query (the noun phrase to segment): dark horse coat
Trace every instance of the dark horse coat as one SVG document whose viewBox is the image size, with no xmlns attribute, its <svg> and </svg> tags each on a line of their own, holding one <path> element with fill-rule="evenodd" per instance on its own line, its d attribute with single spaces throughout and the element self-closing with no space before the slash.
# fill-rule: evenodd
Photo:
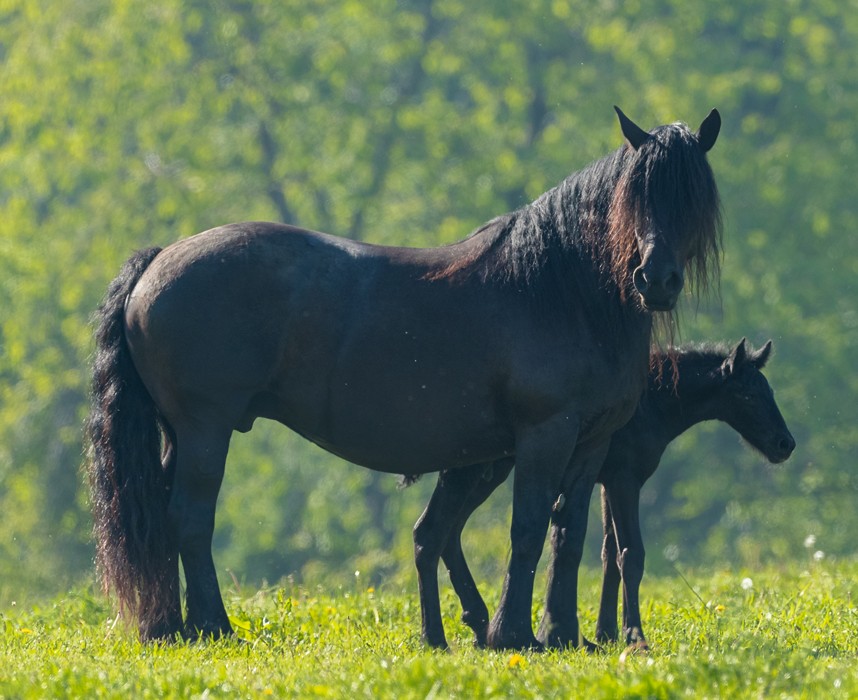
<svg viewBox="0 0 858 700">
<path fill-rule="evenodd" d="M 631 415 L 646 382 L 653 312 L 672 310 L 682 288 L 686 267 L 699 277 L 711 270 L 719 232 L 717 189 L 704 155 L 716 139 L 721 120 L 713 110 L 696 134 L 678 123 L 644 133 L 619 112 L 627 145 L 564 182 L 525 208 L 491 221 L 462 242 L 434 249 L 383 248 L 279 224 L 253 222 L 224 226 L 131 258 L 113 283 L 100 309 L 90 433 L 92 442 L 91 476 L 100 568 L 106 585 L 116 590 L 123 606 L 138 617 L 142 637 L 215 635 L 231 631 L 218 586 L 211 548 L 216 502 L 232 431 L 248 431 L 257 417 L 275 419 L 346 460 L 377 470 L 413 474 L 462 467 L 514 455 L 517 464 L 510 567 L 488 641 L 495 647 L 537 646 L 530 623 L 533 576 L 555 494 L 574 450 L 600 452 L 608 436 Z M 186 571 L 187 615 L 183 626 L 179 592 L 178 559 Z"/>
</svg>

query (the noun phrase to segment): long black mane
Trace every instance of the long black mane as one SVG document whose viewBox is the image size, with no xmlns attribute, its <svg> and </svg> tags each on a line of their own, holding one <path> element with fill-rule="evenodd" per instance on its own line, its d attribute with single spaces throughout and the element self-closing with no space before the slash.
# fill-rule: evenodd
<svg viewBox="0 0 858 700">
<path fill-rule="evenodd" d="M 631 159 L 633 151 L 624 147 L 574 173 L 532 202 L 512 212 L 496 217 L 470 234 L 469 238 L 480 244 L 467 256 L 456 259 L 435 278 L 459 279 L 476 275 L 537 298 L 547 296 L 555 300 L 567 298 L 570 283 L 579 283 L 582 278 L 593 278 L 593 259 L 601 262 L 595 268 L 599 285 L 619 291 L 618 280 L 613 279 L 607 236 L 613 194 L 625 162 Z"/>
<path fill-rule="evenodd" d="M 490 221 L 468 236 L 473 244 L 470 255 L 453 260 L 448 267 L 435 274 L 433 278 L 462 279 L 476 275 L 530 296 L 538 307 L 576 306 L 593 319 L 605 319 L 606 310 L 621 308 L 626 314 L 638 315 L 641 309 L 632 285 L 632 272 L 640 262 L 634 231 L 651 223 L 674 230 L 693 243 L 685 269 L 692 292 L 705 292 L 719 275 L 722 225 L 719 196 L 714 176 L 694 133 L 683 123 L 658 127 L 638 150 L 627 144 L 573 174 L 528 205 Z M 673 329 L 675 313 L 657 314 L 663 327 Z M 593 296 L 592 289 L 601 288 L 605 294 Z M 619 320 L 608 314 L 611 323 Z"/>
</svg>

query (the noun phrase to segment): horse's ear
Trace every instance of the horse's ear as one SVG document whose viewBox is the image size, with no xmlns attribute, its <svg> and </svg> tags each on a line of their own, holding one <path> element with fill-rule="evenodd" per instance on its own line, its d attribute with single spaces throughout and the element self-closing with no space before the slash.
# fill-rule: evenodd
<svg viewBox="0 0 858 700">
<path fill-rule="evenodd" d="M 729 377 L 746 361 L 747 357 L 746 338 L 742 339 L 731 352 L 729 356 L 722 362 L 722 372 L 725 377 Z"/>
<path fill-rule="evenodd" d="M 616 104 L 614 108 L 618 116 L 622 132 L 627 142 L 634 150 L 638 150 L 650 136 L 647 132 L 630 120 Z"/>
<path fill-rule="evenodd" d="M 759 370 L 763 369 L 770 355 L 772 348 L 772 340 L 769 340 L 763 347 L 754 353 L 752 355 L 750 359 L 754 367 Z"/>
<path fill-rule="evenodd" d="M 712 109 L 702 123 L 697 133 L 698 142 L 700 147 L 704 152 L 708 152 L 714 145 L 719 134 L 721 126 L 721 118 L 717 109 Z"/>
</svg>

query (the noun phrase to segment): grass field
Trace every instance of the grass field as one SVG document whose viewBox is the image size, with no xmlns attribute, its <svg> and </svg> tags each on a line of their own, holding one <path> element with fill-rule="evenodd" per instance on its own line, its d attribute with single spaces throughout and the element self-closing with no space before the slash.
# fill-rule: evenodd
<svg viewBox="0 0 858 700">
<path fill-rule="evenodd" d="M 0 613 L 0 697 L 150 697 L 467 698 L 471 697 L 582 698 L 858 698 L 858 614 L 854 597 L 858 564 L 826 561 L 778 570 L 698 573 L 645 579 L 643 591 L 644 624 L 653 651 L 620 659 L 623 649 L 613 645 L 594 655 L 574 651 L 523 654 L 474 650 L 469 630 L 458 621 L 458 602 L 446 584 L 442 603 L 451 652 L 428 651 L 419 643 L 419 607 L 410 578 L 372 590 L 357 582 L 349 589 L 276 587 L 243 596 L 229 591 L 227 603 L 239 638 L 196 644 L 140 645 L 102 597 L 80 589 L 39 606 L 9 605 Z M 585 634 L 592 635 L 597 605 L 598 571 L 582 571 L 581 621 Z M 487 600 L 496 599 L 497 590 L 488 590 Z M 535 602 L 534 619 L 541 613 Z"/>
</svg>

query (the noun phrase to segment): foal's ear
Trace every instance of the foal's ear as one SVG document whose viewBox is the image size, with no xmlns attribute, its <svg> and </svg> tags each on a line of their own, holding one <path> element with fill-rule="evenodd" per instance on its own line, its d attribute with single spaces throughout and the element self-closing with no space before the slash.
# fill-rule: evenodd
<svg viewBox="0 0 858 700">
<path fill-rule="evenodd" d="M 647 132 L 630 120 L 616 104 L 614 108 L 618 116 L 622 132 L 627 142 L 634 150 L 638 150 L 650 136 Z"/>
<path fill-rule="evenodd" d="M 751 363 L 756 369 L 761 370 L 763 369 L 770 355 L 772 348 L 772 340 L 769 340 L 762 348 L 753 353 L 750 359 Z"/>
<path fill-rule="evenodd" d="M 715 143 L 721 128 L 721 118 L 719 112 L 713 108 L 702 123 L 697 132 L 697 137 L 700 148 L 705 152 L 709 151 Z"/>
<path fill-rule="evenodd" d="M 728 357 L 722 362 L 722 372 L 725 377 L 729 377 L 746 361 L 747 357 L 746 338 L 743 338 L 732 351 Z"/>
</svg>

